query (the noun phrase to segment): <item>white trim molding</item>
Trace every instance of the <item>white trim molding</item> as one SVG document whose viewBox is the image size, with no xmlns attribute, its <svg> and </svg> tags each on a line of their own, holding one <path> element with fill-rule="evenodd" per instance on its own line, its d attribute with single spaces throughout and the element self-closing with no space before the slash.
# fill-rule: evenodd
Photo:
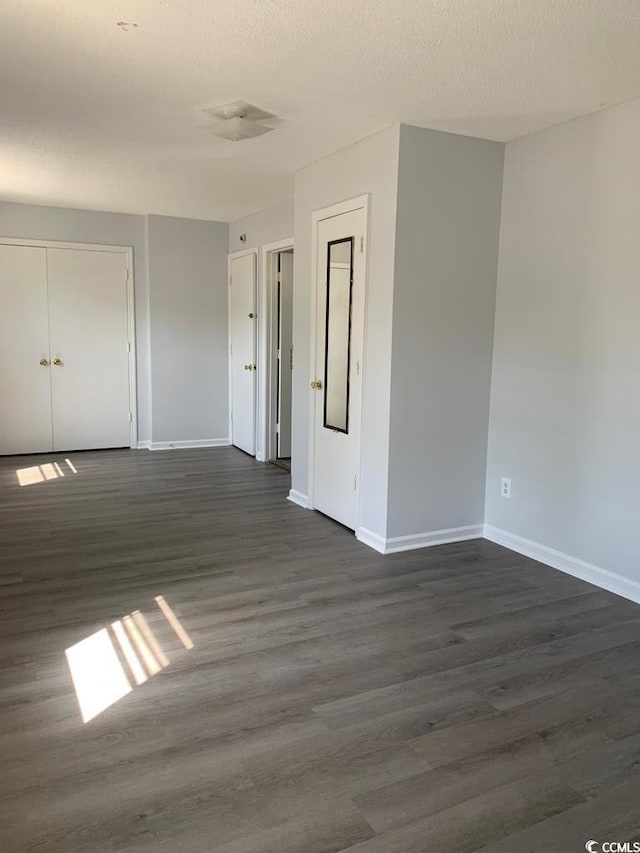
<svg viewBox="0 0 640 853">
<path fill-rule="evenodd" d="M 309 502 L 308 496 L 302 493 L 292 489 L 289 493 L 287 499 L 293 503 L 303 508 L 307 509 L 311 509 Z"/>
<path fill-rule="evenodd" d="M 361 542 L 382 554 L 386 554 L 386 539 L 371 531 L 363 527 L 358 527 L 355 532 L 356 538 Z"/>
<path fill-rule="evenodd" d="M 216 439 L 188 440 L 165 441 L 159 442 L 147 442 L 139 444 L 140 448 L 146 444 L 146 448 L 152 451 L 180 449 L 210 448 L 225 447 L 231 446 L 229 438 L 220 438 Z"/>
<path fill-rule="evenodd" d="M 640 583 L 598 566 L 591 564 L 542 544 L 490 525 L 484 525 L 484 538 L 560 571 L 627 599 L 640 603 Z"/>
<path fill-rule="evenodd" d="M 361 527 L 356 530 L 356 538 L 363 543 L 383 554 L 395 553 L 408 550 L 412 550 L 475 539 L 483 538 L 484 528 L 482 524 L 478 524 L 438 530 L 398 537 L 385 538 L 371 531 Z"/>
</svg>

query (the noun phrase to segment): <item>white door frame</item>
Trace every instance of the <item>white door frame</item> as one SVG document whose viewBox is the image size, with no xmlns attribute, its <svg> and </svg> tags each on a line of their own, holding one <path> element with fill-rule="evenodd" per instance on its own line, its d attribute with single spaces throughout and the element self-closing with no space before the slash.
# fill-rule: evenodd
<svg viewBox="0 0 640 853">
<path fill-rule="evenodd" d="M 268 461 L 275 458 L 275 434 L 274 421 L 276 403 L 275 386 L 275 373 L 277 369 L 275 362 L 273 346 L 275 321 L 274 285 L 275 281 L 273 262 L 276 254 L 286 250 L 294 249 L 294 265 L 295 263 L 295 245 L 293 237 L 266 244 L 262 247 L 262 259 L 259 291 L 258 333 L 259 347 L 266 369 L 258 374 L 258 417 L 259 429 L 257 446 L 261 452 L 261 461 Z"/>
<path fill-rule="evenodd" d="M 227 280 L 228 286 L 227 294 L 228 298 L 228 346 L 227 350 L 228 360 L 228 432 L 230 445 L 232 442 L 233 435 L 232 414 L 232 400 L 233 386 L 231 348 L 231 266 L 233 260 L 248 255 L 253 255 L 255 259 L 256 289 L 257 330 L 261 323 L 262 307 L 260 303 L 260 291 L 258 265 L 258 248 L 250 248 L 241 250 L 228 254 L 228 276 Z M 257 378 L 256 387 L 259 387 L 263 371 L 261 355 L 258 345 L 259 335 L 259 330 L 254 341 L 256 357 L 256 368 Z M 254 405 L 256 413 L 254 427 L 256 454 L 258 460 L 258 450 L 259 446 L 257 424 L 259 417 L 259 409 Z"/>
<path fill-rule="evenodd" d="M 133 247 L 61 241 L 9 238 L 0 237 L 0 244 L 58 249 L 64 249 L 118 253 L 125 255 L 126 275 L 128 352 L 129 390 L 130 444 L 132 449 L 137 449 L 138 445 L 137 416 L 136 345 L 135 328 L 135 319 Z"/>
<path fill-rule="evenodd" d="M 316 425 L 315 408 L 319 396 L 311 390 L 310 383 L 316 379 L 317 297 L 319 252 L 318 253 L 318 225 L 320 221 L 361 209 L 364 213 L 364 235 L 363 258 L 364 268 L 363 351 L 361 369 L 362 391 L 361 395 L 360 434 L 358 438 L 357 492 L 355 530 L 360 528 L 362 497 L 361 483 L 362 465 L 362 432 L 364 421 L 362 414 L 364 410 L 365 386 L 367 365 L 366 358 L 367 336 L 368 280 L 369 210 L 370 204 L 370 193 L 361 195 L 312 212 L 311 262 L 312 285 L 310 315 L 310 371 L 307 392 L 309 396 L 309 416 L 308 509 L 315 509 L 315 437 Z"/>
</svg>

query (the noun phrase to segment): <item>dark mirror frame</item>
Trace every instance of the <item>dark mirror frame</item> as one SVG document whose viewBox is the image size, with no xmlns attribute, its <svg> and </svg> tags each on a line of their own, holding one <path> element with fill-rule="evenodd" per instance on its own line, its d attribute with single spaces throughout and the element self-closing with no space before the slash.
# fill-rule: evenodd
<svg viewBox="0 0 640 853">
<path fill-rule="evenodd" d="M 327 258 L 325 314 L 324 372 L 324 386 L 323 426 L 333 431 L 348 434 L 349 424 L 350 376 L 353 291 L 354 243 L 354 236 L 327 242 Z M 327 422 L 328 360 L 329 328 L 330 291 L 331 283 L 331 250 L 333 246 L 349 243 L 350 248 L 349 269 L 349 308 L 347 349 L 346 407 L 345 428 L 339 427 Z"/>
</svg>

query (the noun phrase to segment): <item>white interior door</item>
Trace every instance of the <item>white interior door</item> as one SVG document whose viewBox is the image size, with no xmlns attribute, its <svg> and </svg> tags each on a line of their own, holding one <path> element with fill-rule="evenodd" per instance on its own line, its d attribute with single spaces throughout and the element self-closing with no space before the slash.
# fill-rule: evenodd
<svg viewBox="0 0 640 853">
<path fill-rule="evenodd" d="M 279 276 L 279 316 L 278 329 L 279 333 L 278 348 L 278 399 L 277 456 L 281 459 L 287 459 L 291 457 L 292 382 L 293 291 L 293 252 L 282 252 L 279 256 L 280 271 Z"/>
<path fill-rule="evenodd" d="M 52 450 L 50 366 L 49 368 L 49 333 L 47 311 L 47 279 L 46 250 L 40 247 L 0 245 L 0 454 L 12 454 L 46 452 Z"/>
<path fill-rule="evenodd" d="M 230 268 L 229 311 L 230 323 L 230 364 L 231 444 L 248 453 L 255 456 L 256 448 L 256 257 L 254 252 L 230 259 Z"/>
<path fill-rule="evenodd" d="M 88 250 L 47 248 L 53 427 L 54 450 L 75 450 L 130 446 L 130 414 L 128 314 L 126 256 L 122 253 Z"/>
<path fill-rule="evenodd" d="M 358 522 L 358 481 L 360 450 L 365 278 L 364 238 L 366 225 L 366 211 L 364 207 L 317 221 L 316 338 L 315 377 L 311 384 L 314 397 L 314 411 L 313 504 L 315 508 L 354 530 Z"/>
</svg>

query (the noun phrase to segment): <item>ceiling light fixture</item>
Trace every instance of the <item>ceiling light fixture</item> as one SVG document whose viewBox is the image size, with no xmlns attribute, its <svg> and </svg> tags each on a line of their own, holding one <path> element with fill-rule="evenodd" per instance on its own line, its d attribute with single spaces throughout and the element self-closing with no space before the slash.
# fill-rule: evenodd
<svg viewBox="0 0 640 853">
<path fill-rule="evenodd" d="M 272 114 L 268 113 L 255 106 L 243 101 L 237 101 L 228 104 L 202 110 L 207 114 L 219 120 L 214 124 L 203 127 L 215 136 L 232 141 L 240 141 L 261 136 L 275 129 L 260 122 L 276 117 Z"/>
</svg>

